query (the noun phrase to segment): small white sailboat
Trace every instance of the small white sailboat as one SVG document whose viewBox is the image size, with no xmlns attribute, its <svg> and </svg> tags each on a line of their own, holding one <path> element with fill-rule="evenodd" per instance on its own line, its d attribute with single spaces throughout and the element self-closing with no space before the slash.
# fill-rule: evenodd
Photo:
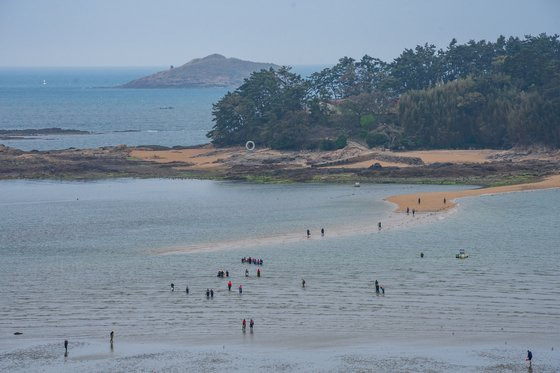
<svg viewBox="0 0 560 373">
<path fill-rule="evenodd" d="M 46 79 L 45 81 L 44 79 L 42 84 L 44 85 L 47 85 Z"/>
</svg>

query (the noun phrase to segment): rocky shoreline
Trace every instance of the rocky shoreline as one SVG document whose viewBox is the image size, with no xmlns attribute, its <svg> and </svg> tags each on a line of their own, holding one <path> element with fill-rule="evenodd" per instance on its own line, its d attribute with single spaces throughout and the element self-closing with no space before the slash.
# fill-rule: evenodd
<svg viewBox="0 0 560 373">
<path fill-rule="evenodd" d="M 362 182 L 385 183 L 420 183 L 493 185 L 516 184 L 538 180 L 547 176 L 560 173 L 560 165 L 557 152 L 528 156 L 527 152 L 511 151 L 496 151 L 480 162 L 425 162 L 422 158 L 406 152 L 394 153 L 364 148 L 357 144 L 350 144 L 346 149 L 327 152 L 283 152 L 266 149 L 250 152 L 242 148 L 214 148 L 210 145 L 171 148 L 155 147 L 128 147 L 123 145 L 93 149 L 74 149 L 43 151 L 24 151 L 0 145 L 0 179 L 97 179 L 121 177 L 150 178 L 186 178 L 240 180 L 259 182 Z"/>
<path fill-rule="evenodd" d="M 56 127 L 50 127 L 52 128 L 29 129 L 0 129 L 0 140 L 10 140 L 27 139 L 31 137 L 43 136 L 56 135 L 84 135 L 91 134 L 91 132 L 87 131 L 72 129 L 64 129 Z"/>
</svg>

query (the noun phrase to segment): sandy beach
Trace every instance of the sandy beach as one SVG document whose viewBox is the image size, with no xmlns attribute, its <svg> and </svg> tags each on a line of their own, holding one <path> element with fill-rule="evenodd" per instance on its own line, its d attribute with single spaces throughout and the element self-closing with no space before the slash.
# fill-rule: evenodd
<svg viewBox="0 0 560 373">
<path fill-rule="evenodd" d="M 446 192 L 434 192 L 418 194 L 397 195 L 386 198 L 386 200 L 397 205 L 397 212 L 404 212 L 407 208 L 414 209 L 418 212 L 434 212 L 446 210 L 456 205 L 455 199 L 465 197 L 486 195 L 515 192 L 555 188 L 560 188 L 560 175 L 553 175 L 539 182 L 495 187 L 474 189 Z"/>
<path fill-rule="evenodd" d="M 195 148 L 166 150 L 157 150 L 138 148 L 131 151 L 129 156 L 149 162 L 175 164 L 179 167 L 201 170 L 220 168 L 226 168 L 239 165 L 265 162 L 279 164 L 288 167 L 317 167 L 332 168 L 365 169 L 377 163 L 384 167 L 409 167 L 442 163 L 457 164 L 478 164 L 508 159 L 515 161 L 538 160 L 558 160 L 560 155 L 555 152 L 522 152 L 486 149 L 470 150 L 440 150 L 396 152 L 382 149 L 370 149 L 352 141 L 346 148 L 333 151 L 279 151 L 266 148 L 258 148 L 253 151 L 248 151 L 242 147 L 235 147 L 217 148 L 210 144 Z"/>
</svg>

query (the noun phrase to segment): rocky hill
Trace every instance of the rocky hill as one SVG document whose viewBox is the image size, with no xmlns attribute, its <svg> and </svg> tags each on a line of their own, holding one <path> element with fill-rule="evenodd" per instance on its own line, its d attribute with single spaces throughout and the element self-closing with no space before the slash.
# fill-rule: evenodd
<svg viewBox="0 0 560 373">
<path fill-rule="evenodd" d="M 250 76 L 251 73 L 262 69 L 277 68 L 277 65 L 269 63 L 261 63 L 241 60 L 236 58 L 228 58 L 219 54 L 213 54 L 203 58 L 194 59 L 180 67 L 172 68 L 138 79 L 131 81 L 119 87 L 124 88 L 178 88 L 201 87 L 236 87 L 242 84 L 244 79 Z"/>
</svg>

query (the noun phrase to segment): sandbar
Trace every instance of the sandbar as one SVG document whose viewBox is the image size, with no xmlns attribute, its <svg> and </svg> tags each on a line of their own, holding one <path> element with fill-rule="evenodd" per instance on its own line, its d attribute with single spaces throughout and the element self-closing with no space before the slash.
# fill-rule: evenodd
<svg viewBox="0 0 560 373">
<path fill-rule="evenodd" d="M 384 199 L 397 205 L 396 212 L 405 212 L 407 208 L 414 209 L 418 212 L 434 212 L 446 210 L 456 205 L 456 199 L 464 197 L 487 195 L 514 192 L 556 188 L 560 188 L 560 175 L 554 175 L 548 177 L 541 181 L 532 183 L 510 185 L 484 188 L 450 191 L 442 191 L 391 196 Z"/>
</svg>

